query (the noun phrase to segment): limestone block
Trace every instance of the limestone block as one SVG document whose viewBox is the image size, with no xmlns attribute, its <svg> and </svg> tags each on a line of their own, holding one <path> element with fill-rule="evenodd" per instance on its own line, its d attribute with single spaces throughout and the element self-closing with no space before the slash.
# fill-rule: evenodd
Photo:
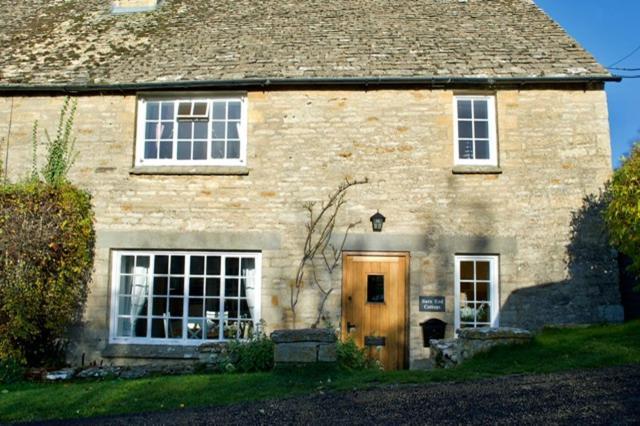
<svg viewBox="0 0 640 426">
<path fill-rule="evenodd" d="M 318 362 L 337 362 L 337 353 L 336 346 L 333 342 L 332 344 L 320 344 L 318 347 Z"/>
<path fill-rule="evenodd" d="M 318 343 L 312 343 L 304 342 L 302 343 L 282 343 L 276 344 L 274 354 L 274 360 L 276 364 L 285 363 L 312 363 L 318 361 Z"/>
<path fill-rule="evenodd" d="M 329 329 L 310 329 L 276 330 L 270 334 L 271 339 L 275 344 L 282 343 L 307 342 L 324 342 L 331 343 L 336 342 L 337 338 L 334 332 Z"/>
</svg>

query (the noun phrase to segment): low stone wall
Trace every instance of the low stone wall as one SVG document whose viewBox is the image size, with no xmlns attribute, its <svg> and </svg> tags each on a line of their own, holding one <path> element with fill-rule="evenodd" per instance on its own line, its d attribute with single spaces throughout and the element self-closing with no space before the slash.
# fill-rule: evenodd
<svg viewBox="0 0 640 426">
<path fill-rule="evenodd" d="M 296 330 L 275 330 L 270 336 L 275 345 L 274 354 L 274 359 L 276 366 L 284 366 L 322 362 L 336 362 L 337 357 L 336 350 L 336 345 L 337 339 L 335 333 L 329 329 L 300 329 Z"/>
<path fill-rule="evenodd" d="M 531 332 L 523 329 L 506 327 L 498 328 L 471 328 L 458 330 L 458 339 L 430 340 L 430 349 L 432 365 L 437 368 L 449 368 L 457 365 L 479 353 L 487 351 L 495 346 L 504 345 L 521 344 L 530 342 L 533 336 Z"/>
</svg>

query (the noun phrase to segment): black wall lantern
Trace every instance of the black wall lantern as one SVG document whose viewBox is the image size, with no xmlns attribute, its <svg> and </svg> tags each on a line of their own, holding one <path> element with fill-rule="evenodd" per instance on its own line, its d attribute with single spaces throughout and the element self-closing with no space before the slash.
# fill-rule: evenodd
<svg viewBox="0 0 640 426">
<path fill-rule="evenodd" d="M 374 232 L 380 232 L 382 231 L 383 223 L 384 223 L 386 219 L 378 210 L 375 214 L 370 217 L 370 221 L 372 222 L 372 227 Z"/>
</svg>

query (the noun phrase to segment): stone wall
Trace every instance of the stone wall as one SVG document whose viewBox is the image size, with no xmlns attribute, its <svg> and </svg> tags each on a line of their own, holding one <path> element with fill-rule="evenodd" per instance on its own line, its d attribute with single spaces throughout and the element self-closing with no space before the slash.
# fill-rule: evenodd
<svg viewBox="0 0 640 426">
<path fill-rule="evenodd" d="M 339 230 L 350 222 L 361 220 L 346 243 L 347 250 L 389 250 L 410 252 L 409 341 L 411 363 L 428 356 L 428 348 L 423 348 L 420 323 L 433 316 L 450 323 L 446 334 L 453 335 L 453 254 L 499 254 L 500 262 L 501 325 L 536 328 L 545 323 L 588 322 L 617 319 L 619 306 L 616 266 L 611 252 L 583 225 L 575 236 L 571 231 L 572 214 L 580 214 L 586 194 L 596 194 L 611 172 L 608 120 L 605 93 L 600 90 L 507 90 L 496 93 L 500 174 L 453 174 L 453 94 L 451 90 L 389 90 L 353 91 L 298 90 L 248 93 L 249 123 L 248 174 L 188 176 L 138 175 L 130 173 L 134 157 L 136 96 L 80 96 L 76 124 L 78 160 L 71 173 L 72 180 L 93 193 L 96 212 L 97 245 L 95 272 L 82 329 L 74 338 L 73 361 L 85 353 L 87 362 L 101 359 L 108 349 L 110 252 L 117 248 L 262 250 L 262 315 L 269 330 L 290 327 L 289 288 L 303 246 L 305 213 L 302 202 L 322 200 L 346 177 L 369 177 L 370 184 L 350 189 L 347 205 L 338 220 Z M 27 174 L 30 166 L 30 135 L 34 120 L 53 131 L 63 98 L 34 96 L 0 99 L 0 154 L 13 180 Z M 309 326 L 316 314 L 320 293 L 306 286 L 298 309 L 299 327 Z M 336 290 L 328 300 L 328 322 L 339 324 L 341 275 L 339 270 L 330 278 Z M 419 313 L 419 295 L 445 295 L 446 313 Z M 383 233 L 372 233 L 368 219 L 377 209 L 387 217 Z M 144 357 L 144 348 L 135 353 Z"/>
</svg>

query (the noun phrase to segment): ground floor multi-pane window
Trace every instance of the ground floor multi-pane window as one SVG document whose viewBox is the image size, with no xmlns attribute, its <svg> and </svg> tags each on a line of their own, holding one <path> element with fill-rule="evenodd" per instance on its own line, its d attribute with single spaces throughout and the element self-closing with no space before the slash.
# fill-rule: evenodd
<svg viewBox="0 0 640 426">
<path fill-rule="evenodd" d="M 118 251 L 113 255 L 111 337 L 113 342 L 146 343 L 168 343 L 197 344 L 203 341 L 214 341 L 249 338 L 253 335 L 260 316 L 260 264 L 261 258 L 259 253 L 172 252 Z"/>
<path fill-rule="evenodd" d="M 498 288 L 498 256 L 455 256 L 455 325 L 456 329 L 460 328 L 498 326 L 499 295 Z"/>
</svg>

